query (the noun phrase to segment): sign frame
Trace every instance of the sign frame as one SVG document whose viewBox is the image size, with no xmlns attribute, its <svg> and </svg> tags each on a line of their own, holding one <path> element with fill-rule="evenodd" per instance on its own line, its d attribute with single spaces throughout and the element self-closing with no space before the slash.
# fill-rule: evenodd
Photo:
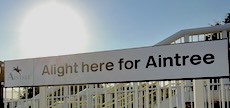
<svg viewBox="0 0 230 108">
<path fill-rule="evenodd" d="M 64 85 L 75 84 L 86 84 L 124 82 L 151 81 L 167 80 L 190 79 L 223 78 L 229 78 L 229 61 L 228 40 L 224 39 L 225 40 L 208 41 L 188 43 L 175 44 L 155 46 L 136 48 L 117 50 L 88 53 L 67 55 L 59 56 L 36 58 L 16 60 L 5 61 L 5 87 L 34 86 Z M 209 74 L 206 74 L 202 71 L 209 71 Z M 21 71 L 17 72 L 16 73 L 17 69 Z M 185 72 L 192 70 L 191 72 Z M 220 73 L 219 70 L 223 70 Z M 204 69 L 209 68 L 211 69 Z"/>
</svg>

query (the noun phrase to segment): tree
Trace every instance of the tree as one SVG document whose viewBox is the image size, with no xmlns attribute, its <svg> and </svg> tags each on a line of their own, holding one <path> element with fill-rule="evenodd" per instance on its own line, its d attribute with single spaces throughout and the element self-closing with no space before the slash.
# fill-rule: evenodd
<svg viewBox="0 0 230 108">
<path fill-rule="evenodd" d="M 224 21 L 223 20 L 224 24 L 230 23 L 230 13 L 227 13 L 227 14 Z"/>
</svg>

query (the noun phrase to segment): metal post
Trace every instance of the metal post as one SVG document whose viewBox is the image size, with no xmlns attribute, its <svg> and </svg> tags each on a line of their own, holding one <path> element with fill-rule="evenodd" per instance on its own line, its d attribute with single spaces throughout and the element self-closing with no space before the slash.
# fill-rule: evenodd
<svg viewBox="0 0 230 108">
<path fill-rule="evenodd" d="M 13 106 L 13 87 L 11 88 L 11 102 L 10 103 L 11 103 L 11 108 L 15 107 Z M 26 97 L 26 103 L 27 103 L 27 97 Z M 26 95 L 26 96 L 28 96 Z M 28 105 L 26 104 L 26 105 Z M 27 93 L 26 93 L 27 94 Z"/>
<path fill-rule="evenodd" d="M 40 93 L 40 103 L 39 107 L 42 108 L 46 108 L 47 106 L 47 87 L 45 86 L 43 87 L 39 87 L 40 91 L 39 89 Z"/>
<path fill-rule="evenodd" d="M 210 83 L 210 79 L 208 79 L 207 81 L 206 79 L 207 86 L 207 90 L 208 104 L 208 108 L 209 108 L 213 107 L 211 105 L 212 101 L 211 100 L 211 96 Z"/>
<path fill-rule="evenodd" d="M 51 105 L 53 108 L 54 104 L 54 86 L 52 86 L 51 89 L 52 93 L 51 94 Z M 56 96 L 57 98 L 57 93 Z"/>
<path fill-rule="evenodd" d="M 204 108 L 204 92 L 203 88 L 204 88 L 203 80 L 193 80 L 194 94 L 194 107 L 197 108 Z"/>
<path fill-rule="evenodd" d="M 173 108 L 172 101 L 172 90 L 171 81 L 169 81 L 169 87 L 168 91 L 169 99 L 169 108 Z"/>
<path fill-rule="evenodd" d="M 32 108 L 35 108 L 35 97 L 34 99 L 35 95 L 35 87 L 33 87 L 33 93 L 32 104 Z"/>
<path fill-rule="evenodd" d="M 105 107 L 107 108 L 107 104 L 108 100 L 107 89 L 110 88 L 106 85 L 108 84 L 104 84 L 105 87 L 104 88 L 106 89 L 104 93 L 104 97 L 105 99 L 104 104 L 105 102 Z"/>
<path fill-rule="evenodd" d="M 184 81 L 177 80 L 175 86 L 176 84 L 176 107 L 181 108 L 181 104 L 182 106 L 181 101 L 182 101 L 181 98 L 181 87 L 179 86 L 181 81 L 182 84 L 183 82 Z"/>
<path fill-rule="evenodd" d="M 224 88 L 225 90 L 224 85 L 224 81 L 223 80 L 225 79 L 221 78 L 220 80 L 221 86 L 221 98 L 222 104 L 222 108 L 225 108 L 225 91 Z"/>
<path fill-rule="evenodd" d="M 64 108 L 68 108 L 68 99 L 67 101 L 68 97 L 68 93 L 69 89 L 68 91 L 68 86 L 64 86 L 64 97 L 63 95 L 64 101 L 63 99 L 64 103 Z"/>
<path fill-rule="evenodd" d="M 185 94 L 184 81 L 181 81 L 181 108 L 185 108 Z M 180 108 L 180 107 L 179 106 L 179 108 Z"/>
<path fill-rule="evenodd" d="M 161 104 L 160 106 L 161 100 L 161 94 L 160 90 L 161 92 L 160 87 L 160 81 L 158 81 L 156 85 L 157 89 L 156 95 L 157 99 L 157 108 L 160 108 Z"/>
<path fill-rule="evenodd" d="M 92 95 L 93 85 L 91 84 L 92 85 L 87 85 L 86 93 L 87 97 L 87 108 L 93 108 L 93 104 L 92 100 L 93 102 Z"/>
</svg>

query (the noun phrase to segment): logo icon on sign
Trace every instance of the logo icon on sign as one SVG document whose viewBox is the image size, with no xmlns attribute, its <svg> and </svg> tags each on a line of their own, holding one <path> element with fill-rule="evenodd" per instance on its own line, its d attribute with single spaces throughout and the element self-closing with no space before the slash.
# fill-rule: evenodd
<svg viewBox="0 0 230 108">
<path fill-rule="evenodd" d="M 13 67 L 13 71 L 15 71 L 20 74 L 21 76 L 20 71 L 21 73 L 21 69 L 18 68 L 18 65 L 17 67 Z"/>
</svg>

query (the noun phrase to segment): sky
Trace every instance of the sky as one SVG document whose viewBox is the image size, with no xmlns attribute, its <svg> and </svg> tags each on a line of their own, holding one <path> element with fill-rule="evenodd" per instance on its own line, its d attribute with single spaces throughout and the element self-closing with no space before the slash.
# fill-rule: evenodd
<svg viewBox="0 0 230 108">
<path fill-rule="evenodd" d="M 81 53 L 102 51 L 151 46 L 164 39 L 183 29 L 203 27 L 209 26 L 215 22 L 224 20 L 225 14 L 230 12 L 230 0 L 149 0 L 54 0 L 2 0 L 0 3 L 0 61 L 39 57 L 50 56 L 64 55 Z M 63 8 L 56 8 L 52 7 L 39 11 L 46 6 L 45 5 L 54 2 Z M 39 33 L 47 30 L 48 29 L 49 33 Z M 53 16 L 55 12 L 57 12 L 57 16 Z M 50 31 L 55 31 L 55 33 L 50 33 Z M 24 26 L 24 32 L 21 31 Z M 70 17 L 67 13 L 71 13 Z M 69 25 L 61 25 L 63 24 L 71 24 Z M 30 34 L 25 32 L 30 31 Z M 60 31 L 66 31 L 66 33 Z"/>
</svg>

